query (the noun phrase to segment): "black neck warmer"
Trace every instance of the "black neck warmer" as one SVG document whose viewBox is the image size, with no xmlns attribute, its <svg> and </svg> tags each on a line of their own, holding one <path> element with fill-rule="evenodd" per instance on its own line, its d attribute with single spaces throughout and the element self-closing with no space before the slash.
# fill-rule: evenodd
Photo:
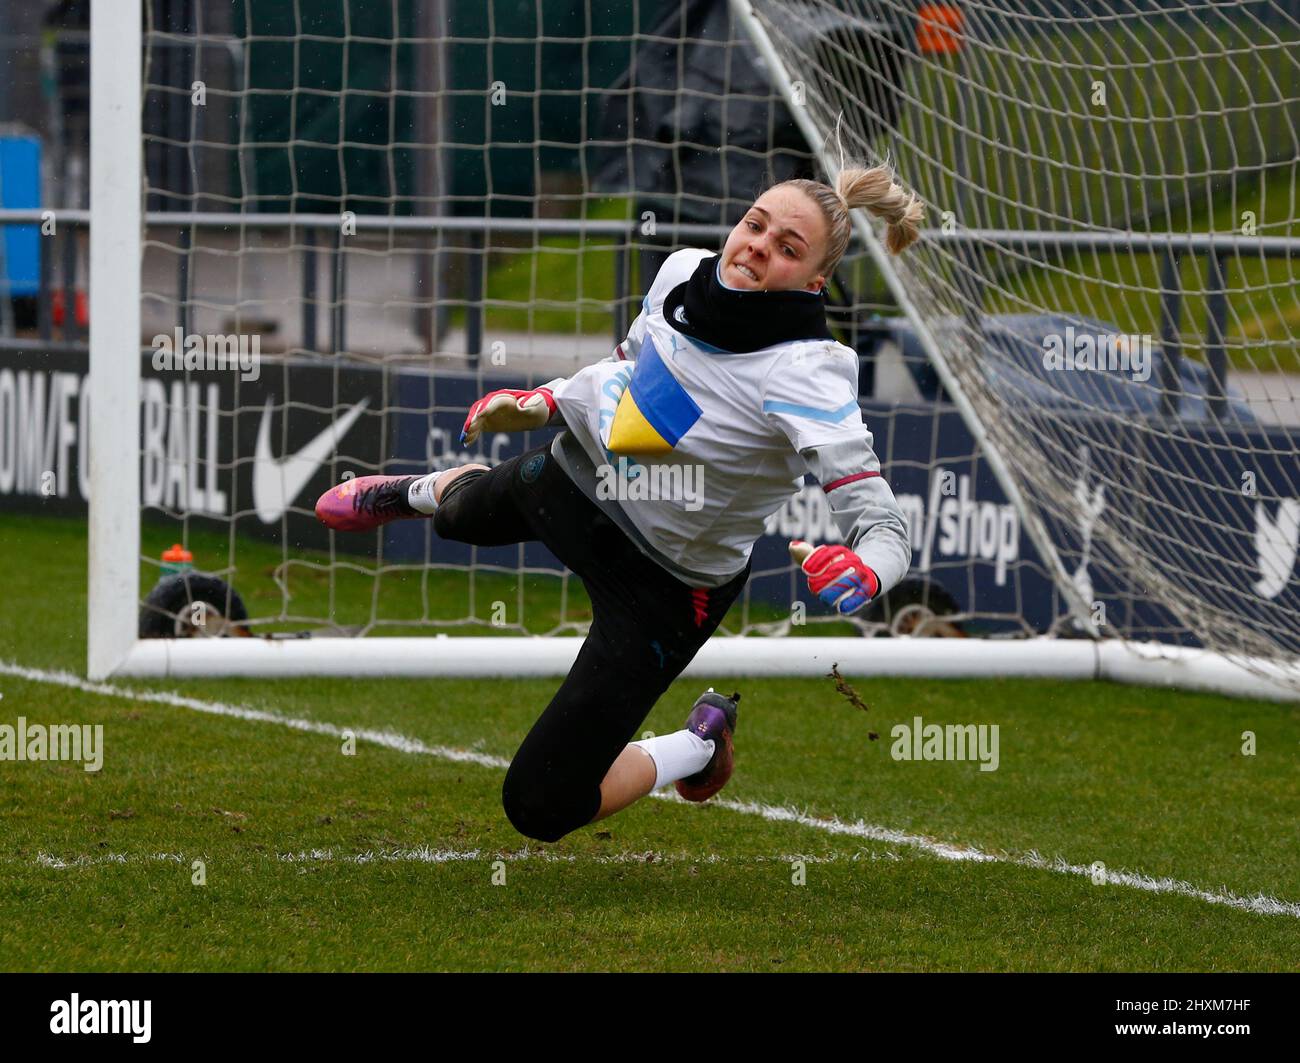
<svg viewBox="0 0 1300 1063">
<path fill-rule="evenodd" d="M 795 290 L 777 291 L 753 291 L 728 288 L 717 277 L 721 257 L 715 255 L 702 260 L 690 278 L 670 291 L 663 304 L 664 319 L 678 332 L 728 352 L 747 353 L 784 342 L 834 338 L 826 323 L 824 298 L 821 293 Z"/>
</svg>

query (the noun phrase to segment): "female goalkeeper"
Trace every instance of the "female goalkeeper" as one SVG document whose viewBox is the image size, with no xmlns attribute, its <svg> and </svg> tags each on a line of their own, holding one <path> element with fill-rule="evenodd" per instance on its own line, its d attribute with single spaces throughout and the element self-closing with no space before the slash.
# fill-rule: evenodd
<svg viewBox="0 0 1300 1063">
<path fill-rule="evenodd" d="M 483 547 L 538 540 L 583 581 L 592 602 L 593 623 L 568 676 L 522 743 L 503 782 L 503 804 L 509 820 L 524 836 L 549 842 L 613 813 L 670 781 L 687 800 L 706 801 L 731 777 L 738 695 L 702 694 L 679 732 L 630 742 L 657 701 L 717 627 L 748 579 L 752 547 L 768 518 L 793 495 L 807 470 L 817 476 L 846 545 L 790 544 L 816 595 L 843 615 L 854 612 L 902 579 L 911 561 L 906 522 L 882 474 L 858 405 L 856 354 L 834 340 L 826 324 L 823 288 L 850 241 L 850 208 L 863 207 L 888 221 L 886 246 L 896 254 L 916 240 L 923 206 L 882 168 L 841 171 L 834 187 L 810 180 L 788 180 L 765 191 L 731 232 L 720 255 L 697 249 L 678 250 L 661 267 L 625 340 L 608 359 L 532 390 L 494 390 L 470 407 L 461 440 L 472 444 L 481 433 L 562 426 L 552 441 L 492 468 L 472 464 L 419 477 L 365 476 L 343 482 L 320 497 L 315 513 L 331 529 L 363 532 L 395 519 L 431 516 L 439 536 Z"/>
</svg>

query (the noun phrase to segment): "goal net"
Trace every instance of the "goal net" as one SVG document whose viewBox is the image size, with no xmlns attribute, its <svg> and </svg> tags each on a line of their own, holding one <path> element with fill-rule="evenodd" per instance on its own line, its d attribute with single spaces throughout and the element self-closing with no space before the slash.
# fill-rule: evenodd
<svg viewBox="0 0 1300 1063">
<path fill-rule="evenodd" d="M 1098 674 L 1095 636 L 1228 653 L 1261 673 L 1300 650 L 1300 598 L 1293 565 L 1300 513 L 1294 425 L 1300 420 L 1294 268 L 1298 26 L 1294 4 L 961 4 L 692 0 L 509 3 L 142 0 L 140 331 L 140 600 L 150 594 L 174 542 L 227 588 L 196 612 L 159 597 L 178 634 L 252 633 L 253 638 L 144 640 L 132 646 L 124 671 L 304 671 L 368 659 L 377 671 L 563 671 L 591 617 L 582 585 L 536 544 L 484 550 L 438 541 L 428 522 L 400 522 L 363 537 L 330 534 L 314 520 L 314 499 L 341 477 L 499 462 L 543 441 L 549 432 L 457 443 L 466 406 L 486 389 L 536 385 L 608 355 L 634 315 L 660 261 L 679 246 L 716 247 L 768 181 L 834 173 L 841 155 L 889 161 L 928 204 L 927 237 L 904 257 L 885 261 L 865 219 L 830 290 L 833 329 L 859 353 L 863 413 L 911 529 L 914 565 L 904 586 L 851 623 L 830 618 L 808 595 L 785 543 L 838 539 L 818 485 L 808 482 L 755 545 L 754 576 L 722 632 L 712 665 L 826 671 L 822 637 L 864 668 L 911 660 L 1027 671 L 1043 635 L 1071 674 Z"/>
<path fill-rule="evenodd" d="M 746 19 L 828 169 L 839 166 L 841 144 L 852 157 L 889 160 L 926 201 L 936 228 L 915 252 L 882 264 L 924 332 L 924 346 L 954 400 L 969 412 L 1084 627 L 1130 640 L 1148 637 L 1209 648 L 1265 671 L 1300 654 L 1300 580 L 1296 568 L 1300 515 L 1299 215 L 1295 198 L 1300 120 L 1300 6 L 1293 3 L 1030 2 L 901 4 L 858 0 L 758 0 L 733 5 Z M 901 39 L 889 29 L 902 19 L 915 30 Z M 901 80 L 886 82 L 881 70 L 902 70 Z"/>
</svg>

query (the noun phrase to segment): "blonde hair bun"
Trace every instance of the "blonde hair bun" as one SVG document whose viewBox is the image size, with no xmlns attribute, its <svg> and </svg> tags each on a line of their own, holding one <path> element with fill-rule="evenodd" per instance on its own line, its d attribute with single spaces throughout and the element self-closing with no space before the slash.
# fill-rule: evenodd
<svg viewBox="0 0 1300 1063">
<path fill-rule="evenodd" d="M 919 226 L 924 217 L 924 205 L 920 199 L 895 181 L 892 171 L 888 167 L 880 166 L 871 168 L 852 167 L 841 170 L 836 179 L 836 191 L 849 208 L 862 207 L 887 222 L 886 246 L 891 253 L 899 254 L 919 238 Z"/>
<path fill-rule="evenodd" d="M 810 179 L 790 179 L 773 187 L 793 187 L 802 192 L 820 209 L 827 225 L 827 246 L 818 270 L 828 276 L 835 269 L 848 247 L 851 234 L 850 210 L 861 207 L 886 221 L 885 247 L 893 254 L 898 254 L 916 242 L 920 234 L 919 226 L 924 217 L 924 205 L 920 198 L 895 181 L 893 171 L 887 166 L 872 167 L 846 166 L 837 176 L 834 186 Z"/>
</svg>

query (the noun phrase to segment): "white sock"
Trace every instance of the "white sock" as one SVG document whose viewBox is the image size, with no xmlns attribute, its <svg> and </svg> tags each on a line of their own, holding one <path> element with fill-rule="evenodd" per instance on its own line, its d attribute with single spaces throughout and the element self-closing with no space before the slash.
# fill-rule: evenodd
<svg viewBox="0 0 1300 1063">
<path fill-rule="evenodd" d="M 432 514 L 436 511 L 438 504 L 434 497 L 434 482 L 447 470 L 441 470 L 426 475 L 416 480 L 410 484 L 407 494 L 407 501 L 416 511 L 427 515 Z"/>
<path fill-rule="evenodd" d="M 684 729 L 676 732 L 630 743 L 643 749 L 652 759 L 656 767 L 655 789 L 703 770 L 714 754 L 714 740 L 704 740 L 691 731 Z"/>
</svg>

